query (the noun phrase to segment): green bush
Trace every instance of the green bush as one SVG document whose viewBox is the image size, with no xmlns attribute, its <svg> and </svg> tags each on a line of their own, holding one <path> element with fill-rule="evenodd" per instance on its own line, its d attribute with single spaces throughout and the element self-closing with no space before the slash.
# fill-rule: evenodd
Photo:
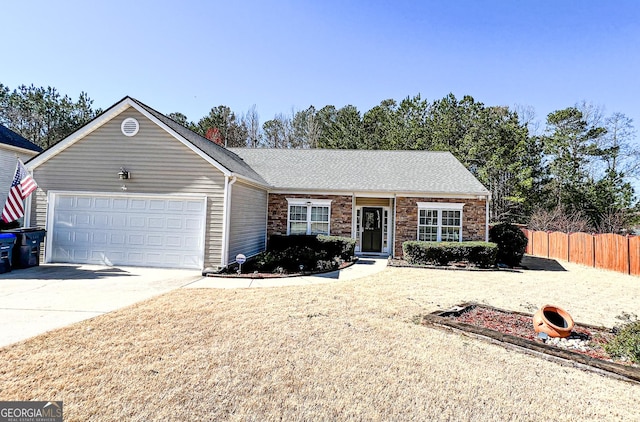
<svg viewBox="0 0 640 422">
<path fill-rule="evenodd" d="M 613 358 L 626 358 L 635 363 L 640 365 L 640 321 L 635 321 L 624 325 L 619 329 L 614 339 L 605 345 L 605 349 Z"/>
<path fill-rule="evenodd" d="M 524 255 L 528 241 L 521 229 L 514 225 L 507 223 L 501 223 L 492 227 L 489 232 L 489 241 L 497 244 L 498 249 L 497 256 L 497 262 L 512 267 L 519 265 Z"/>
<path fill-rule="evenodd" d="M 263 252 L 247 262 L 243 267 L 243 272 L 299 272 L 302 266 L 302 271 L 326 271 L 338 269 L 341 263 L 352 259 L 356 243 L 355 239 L 335 236 L 297 235 L 289 236 L 275 235 L 270 238 L 267 251 Z"/>
<path fill-rule="evenodd" d="M 334 236 L 318 235 L 317 240 L 321 245 L 321 249 L 326 251 L 327 257 L 335 258 L 337 257 L 345 261 L 351 260 L 355 253 L 356 239 L 345 237 Z"/>
<path fill-rule="evenodd" d="M 403 254 L 406 261 L 411 264 L 416 265 L 446 265 L 450 262 L 461 261 L 483 268 L 495 266 L 496 262 L 497 250 L 496 244 L 488 242 L 434 242 L 408 241 L 403 243 Z"/>
</svg>

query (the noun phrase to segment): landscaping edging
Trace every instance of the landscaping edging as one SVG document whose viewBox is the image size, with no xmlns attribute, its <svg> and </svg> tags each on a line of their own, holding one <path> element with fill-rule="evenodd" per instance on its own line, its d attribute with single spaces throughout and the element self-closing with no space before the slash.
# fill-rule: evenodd
<svg viewBox="0 0 640 422">
<path fill-rule="evenodd" d="M 351 261 L 343 263 L 337 270 L 332 270 L 316 272 L 308 272 L 289 274 L 265 273 L 254 273 L 232 274 L 211 273 L 207 273 L 206 277 L 238 279 L 259 279 L 282 278 L 291 278 L 308 276 L 312 276 L 320 274 L 324 274 L 345 269 L 357 263 L 358 259 L 357 257 Z"/>
<path fill-rule="evenodd" d="M 583 354 L 533 341 L 470 324 L 453 321 L 447 316 L 464 312 L 469 306 L 479 306 L 503 312 L 508 312 L 525 316 L 532 318 L 531 314 L 505 310 L 475 303 L 465 303 L 444 311 L 437 311 L 426 315 L 422 315 L 420 321 L 421 325 L 429 325 L 441 329 L 457 332 L 470 337 L 477 338 L 540 357 L 563 364 L 581 368 L 629 382 L 640 383 L 640 368 L 636 367 L 623 365 L 608 361 L 587 356 Z M 582 327 L 596 329 L 603 328 L 585 324 L 578 324 Z"/>
<path fill-rule="evenodd" d="M 517 272 L 518 269 L 493 267 L 494 268 L 484 268 L 469 266 L 463 266 L 449 265 L 445 266 L 437 265 L 430 265 L 410 264 L 404 260 L 394 259 L 389 259 L 388 266 L 392 267 L 405 268 L 412 268 L 435 269 L 441 270 L 460 271 L 479 271 L 477 272 L 504 271 Z"/>
</svg>

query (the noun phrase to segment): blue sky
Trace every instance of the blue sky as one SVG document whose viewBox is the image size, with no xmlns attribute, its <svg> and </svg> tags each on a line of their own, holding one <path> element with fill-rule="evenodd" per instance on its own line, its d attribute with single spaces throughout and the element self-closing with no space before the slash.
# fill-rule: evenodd
<svg viewBox="0 0 640 422">
<path fill-rule="evenodd" d="M 420 93 L 423 99 L 436 100 L 451 92 L 460 98 L 467 94 L 488 105 L 532 106 L 541 122 L 549 112 L 586 100 L 605 108 L 605 113 L 622 112 L 640 125 L 640 1 L 547 0 L 400 1 L 193 1 L 42 1 L 26 0 L 4 2 L 2 10 L 0 83 L 14 88 L 21 84 L 52 86 L 76 99 L 81 90 L 87 92 L 97 107 L 106 108 L 128 94 L 165 113 L 180 111 L 194 121 L 207 114 L 211 107 L 224 104 L 240 115 L 255 103 L 262 123 L 277 114 L 313 106 L 354 104 L 362 113 L 389 97 L 397 100 Z"/>
</svg>

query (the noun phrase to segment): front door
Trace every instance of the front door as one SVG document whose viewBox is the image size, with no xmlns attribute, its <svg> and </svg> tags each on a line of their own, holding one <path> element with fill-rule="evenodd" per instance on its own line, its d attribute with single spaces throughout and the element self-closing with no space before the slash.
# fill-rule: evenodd
<svg viewBox="0 0 640 422">
<path fill-rule="evenodd" d="M 376 207 L 364 207 L 362 210 L 362 225 L 363 229 L 362 234 L 362 252 L 382 252 L 382 208 Z"/>
</svg>

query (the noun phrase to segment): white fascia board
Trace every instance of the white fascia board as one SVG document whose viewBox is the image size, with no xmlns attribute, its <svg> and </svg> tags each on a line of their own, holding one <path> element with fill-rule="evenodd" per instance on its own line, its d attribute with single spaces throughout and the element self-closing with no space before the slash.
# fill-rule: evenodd
<svg viewBox="0 0 640 422">
<path fill-rule="evenodd" d="M 176 132 L 136 103 L 127 98 L 129 105 L 160 127 L 172 136 L 203 159 L 220 171 L 226 176 L 231 176 L 232 172 L 223 166 L 183 137 Z"/>
<path fill-rule="evenodd" d="M 245 183 L 245 184 L 262 189 L 268 192 L 269 192 L 270 185 L 266 185 L 255 180 L 238 174 L 236 173 L 231 173 L 231 176 L 237 178 L 239 182 Z"/>
<path fill-rule="evenodd" d="M 459 203 L 437 202 L 417 202 L 418 208 L 421 209 L 451 209 L 458 210 L 462 211 L 465 204 L 463 203 Z"/>
<path fill-rule="evenodd" d="M 0 144 L 0 148 L 8 151 L 22 154 L 26 155 L 30 155 L 31 157 L 35 156 L 40 153 L 39 152 L 28 149 L 17 147 L 12 145 L 4 144 Z"/>
<path fill-rule="evenodd" d="M 220 171 L 227 177 L 235 177 L 252 185 L 263 188 L 269 187 L 257 181 L 232 172 L 184 138 L 168 126 L 151 114 L 146 110 L 133 101 L 130 101 L 132 107 L 166 131 L 168 133 L 206 161 Z"/>
<path fill-rule="evenodd" d="M 428 192 L 401 192 L 379 191 L 342 191 L 338 190 L 334 191 L 321 191 L 293 189 L 276 189 L 278 188 L 267 191 L 271 194 L 291 194 L 314 195 L 334 195 L 363 197 L 382 198 L 409 197 L 440 198 L 438 199 L 486 199 L 490 198 L 490 192 L 484 193 L 480 192 L 470 193 L 466 192 L 456 193 Z"/>
<path fill-rule="evenodd" d="M 199 149 L 168 126 L 156 118 L 130 98 L 127 97 L 106 112 L 52 147 L 43 152 L 38 156 L 30 161 L 27 168 L 32 171 L 40 165 L 71 146 L 76 142 L 97 129 L 123 112 L 130 106 L 160 127 L 173 137 L 221 172 L 226 176 L 233 176 L 232 172 Z M 239 177 L 253 184 L 263 187 L 265 186 L 256 181 L 243 177 Z"/>
<path fill-rule="evenodd" d="M 302 198 L 286 198 L 289 205 L 305 205 L 310 202 L 314 206 L 330 206 L 333 200 L 327 199 Z"/>
</svg>

